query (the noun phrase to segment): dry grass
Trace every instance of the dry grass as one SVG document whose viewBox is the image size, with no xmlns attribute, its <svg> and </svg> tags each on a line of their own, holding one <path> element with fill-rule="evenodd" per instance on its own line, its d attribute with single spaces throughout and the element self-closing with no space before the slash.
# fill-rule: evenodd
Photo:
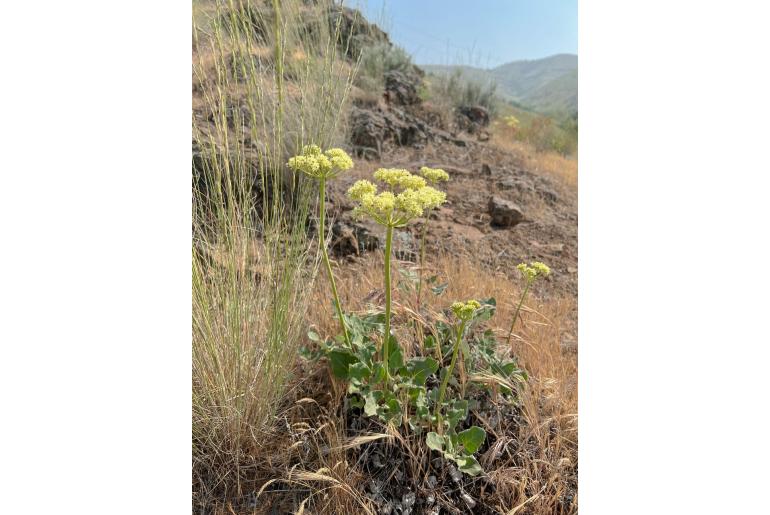
<svg viewBox="0 0 770 515">
<path fill-rule="evenodd" d="M 522 399 L 522 412 L 524 423 L 517 427 L 505 424 L 493 429 L 497 434 L 496 444 L 480 459 L 496 488 L 493 501 L 500 513 L 570 513 L 577 508 L 577 393 L 576 302 L 572 297 L 550 296 L 547 300 L 530 297 L 525 304 L 524 326 L 517 324 L 511 350 L 531 376 Z M 502 276 L 479 270 L 465 258 L 442 257 L 434 265 L 432 270 L 450 283 L 443 296 L 428 295 L 427 302 L 428 318 L 439 317 L 448 304 L 455 299 L 496 297 L 498 304 L 497 314 L 488 325 L 504 340 L 521 287 Z M 340 271 L 338 287 L 348 310 L 360 311 L 381 305 L 382 258 L 372 256 Z M 333 335 L 336 327 L 332 320 L 325 284 L 318 284 L 316 302 L 308 317 L 322 334 Z M 396 328 L 402 341 L 409 331 L 405 328 L 410 319 L 426 322 L 426 317 L 418 315 L 413 297 L 396 290 L 395 297 Z M 572 507 L 562 512 L 566 495 L 574 495 Z M 503 452 L 506 446 L 517 447 L 516 453 Z M 341 401 L 343 391 L 335 395 L 337 402 Z"/>
<path fill-rule="evenodd" d="M 313 513 L 318 514 L 352 514 L 377 513 L 377 508 L 363 493 L 371 479 L 360 460 L 362 448 L 377 442 L 400 450 L 410 463 L 415 485 L 422 485 L 427 453 L 421 440 L 404 433 L 382 431 L 351 437 L 344 412 L 345 384 L 332 378 L 324 364 L 298 364 L 297 375 L 274 427 L 260 438 L 251 452 L 252 461 L 244 467 L 244 491 L 252 494 L 214 507 L 213 514 Z M 545 299 L 531 296 L 525 304 L 524 325 L 517 324 L 512 350 L 531 376 L 523 395 L 520 420 L 504 420 L 485 429 L 495 436 L 494 445 L 479 458 L 494 488 L 476 498 L 500 514 L 544 514 L 577 513 L 577 347 L 563 343 L 575 334 L 576 300 L 555 295 Z M 465 259 L 447 256 L 436 259 L 431 268 L 451 284 L 442 296 L 429 295 L 423 311 L 438 317 L 453 299 L 496 297 L 499 311 L 488 324 L 504 340 L 520 287 L 504 277 L 481 270 Z M 360 311 L 381 306 L 382 257 L 371 256 L 337 270 L 338 284 L 347 310 Z M 307 319 L 323 336 L 337 333 L 325 283 L 319 279 Z M 396 329 L 405 335 L 408 321 L 426 319 L 416 314 L 414 297 L 395 290 Z"/>
<path fill-rule="evenodd" d="M 552 151 L 538 151 L 530 144 L 514 139 L 505 127 L 492 126 L 490 143 L 503 151 L 516 155 L 521 159 L 524 167 L 530 171 L 548 176 L 557 180 L 564 185 L 576 191 L 578 182 L 578 165 L 577 156 L 567 157 Z"/>
</svg>

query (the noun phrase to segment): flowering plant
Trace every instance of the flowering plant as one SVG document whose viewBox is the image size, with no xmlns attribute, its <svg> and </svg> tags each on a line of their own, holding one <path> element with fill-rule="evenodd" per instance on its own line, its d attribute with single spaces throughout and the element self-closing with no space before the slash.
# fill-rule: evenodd
<svg viewBox="0 0 770 515">
<path fill-rule="evenodd" d="M 521 308 L 531 285 L 534 283 L 537 278 L 549 276 L 551 272 L 550 268 L 542 262 L 535 261 L 528 265 L 525 263 L 520 263 L 517 268 L 525 279 L 525 287 L 518 304 L 515 310 L 506 343 L 510 344 L 512 333 Z"/>
<path fill-rule="evenodd" d="M 388 363 L 392 337 L 390 330 L 391 314 L 391 256 L 393 229 L 406 226 L 413 219 L 421 216 L 426 209 L 433 209 L 446 201 L 446 194 L 428 185 L 424 178 L 414 175 L 404 169 L 392 169 L 380 168 L 373 173 L 375 179 L 387 185 L 387 189 L 379 193 L 376 185 L 367 180 L 359 180 L 348 189 L 347 196 L 358 204 L 353 211 L 358 218 L 367 216 L 386 228 L 384 288 L 386 297 L 384 338 L 382 348 L 383 362 Z M 389 381 L 389 372 L 387 367 L 385 381 Z"/>
<path fill-rule="evenodd" d="M 486 441 L 486 432 L 480 427 L 466 423 L 470 413 L 465 387 L 483 388 L 497 395 L 499 387 L 504 395 L 512 395 L 516 388 L 512 380 L 522 383 L 527 377 L 515 361 L 499 357 L 496 352 L 497 341 L 490 329 L 468 343 L 466 339 L 475 323 L 489 319 L 495 313 L 495 299 L 454 302 L 446 312 L 454 315 L 452 325 L 439 320 L 420 346 L 428 355 L 407 358 L 390 330 L 392 302 L 391 291 L 391 255 L 393 230 L 403 227 L 446 201 L 446 194 L 430 186 L 449 179 L 445 171 L 423 167 L 417 176 L 404 169 L 377 169 L 373 178 L 381 185 L 365 180 L 356 181 L 347 191 L 348 197 L 355 202 L 355 216 L 372 218 L 386 229 L 384 284 L 385 288 L 385 312 L 344 315 L 340 305 L 323 238 L 321 244 L 343 333 L 343 338 L 323 340 L 312 330 L 307 335 L 321 347 L 316 356 L 326 356 L 334 375 L 346 380 L 351 407 L 362 410 L 364 415 L 377 418 L 392 427 L 405 426 L 417 434 L 427 431 L 425 442 L 428 448 L 442 453 L 445 458 L 454 461 L 462 472 L 475 476 L 483 471 L 474 455 Z M 324 234 L 325 205 L 324 200 L 325 182 L 352 167 L 352 160 L 340 149 L 332 149 L 322 152 L 319 147 L 309 146 L 289 161 L 289 167 L 319 181 L 320 197 L 320 234 Z M 519 268 L 530 284 L 535 278 L 550 273 L 543 263 L 532 263 Z M 459 378 L 454 377 L 459 362 Z M 383 335 L 380 345 L 377 334 Z"/>
<path fill-rule="evenodd" d="M 301 154 L 289 159 L 288 165 L 295 173 L 300 172 L 319 181 L 319 243 L 333 294 L 335 308 L 343 333 L 344 340 L 350 345 L 350 339 L 338 294 L 330 262 L 326 245 L 325 216 L 325 191 L 326 181 L 337 177 L 340 173 L 353 168 L 353 161 L 343 149 L 333 148 L 323 152 L 318 145 L 308 145 L 303 147 Z"/>
</svg>

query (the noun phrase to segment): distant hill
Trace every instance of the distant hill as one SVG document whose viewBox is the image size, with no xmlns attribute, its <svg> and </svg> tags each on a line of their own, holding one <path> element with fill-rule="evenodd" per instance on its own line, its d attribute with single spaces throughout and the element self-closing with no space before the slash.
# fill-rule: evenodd
<svg viewBox="0 0 770 515">
<path fill-rule="evenodd" d="M 498 93 L 504 98 L 536 111 L 549 114 L 564 114 L 577 112 L 578 84 L 578 56 L 573 54 L 559 54 L 542 59 L 516 61 L 490 69 L 486 69 L 467 66 L 421 65 L 426 71 L 437 74 L 449 74 L 458 68 L 467 79 L 483 82 L 494 81 L 498 86 Z"/>
</svg>

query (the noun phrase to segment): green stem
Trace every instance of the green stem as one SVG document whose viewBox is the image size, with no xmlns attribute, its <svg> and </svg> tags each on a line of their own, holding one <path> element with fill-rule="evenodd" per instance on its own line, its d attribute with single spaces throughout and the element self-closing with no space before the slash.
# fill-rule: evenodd
<svg viewBox="0 0 770 515">
<path fill-rule="evenodd" d="M 392 225 L 388 224 L 386 232 L 386 239 L 384 261 L 384 277 L 385 299 L 386 303 L 385 308 L 385 328 L 383 344 L 383 362 L 386 373 L 386 383 L 389 377 L 389 355 L 391 306 L 391 267 L 390 263 L 393 229 Z"/>
<path fill-rule="evenodd" d="M 343 333 L 345 341 L 349 347 L 351 343 L 349 335 L 345 322 L 336 286 L 326 246 L 325 217 L 325 178 L 321 178 L 319 186 L 320 194 L 319 232 L 319 244 L 326 267 L 334 299 L 335 307 L 337 314 Z"/>
<path fill-rule="evenodd" d="M 514 326 L 525 298 L 528 292 L 529 288 L 532 282 L 528 280 L 517 307 L 514 313 L 512 322 L 506 342 L 507 345 L 510 345 L 510 342 Z"/>
<path fill-rule="evenodd" d="M 457 332 L 456 341 L 454 347 L 451 361 L 449 367 L 440 387 L 439 394 L 436 405 L 435 414 L 437 418 L 438 432 L 439 434 L 443 434 L 443 426 L 441 414 L 441 408 L 445 394 L 449 379 L 454 369 L 458 354 L 463 333 L 465 328 L 466 322 L 464 319 L 460 325 Z"/>
<path fill-rule="evenodd" d="M 420 244 L 419 269 L 419 277 L 417 289 L 417 308 L 418 314 L 420 310 L 421 298 L 421 294 L 423 279 L 423 271 L 425 259 L 424 260 L 425 252 L 425 241 L 429 219 L 430 214 L 428 213 L 426 217 L 425 221 L 422 226 L 422 230 Z"/>
</svg>

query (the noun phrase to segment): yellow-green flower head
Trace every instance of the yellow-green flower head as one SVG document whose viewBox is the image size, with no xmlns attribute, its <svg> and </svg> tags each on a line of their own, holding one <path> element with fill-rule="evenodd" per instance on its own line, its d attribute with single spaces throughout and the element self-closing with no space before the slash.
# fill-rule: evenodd
<svg viewBox="0 0 770 515">
<path fill-rule="evenodd" d="M 519 125 L 519 121 L 515 116 L 511 115 L 510 116 L 506 116 L 504 119 L 506 125 L 513 128 L 517 127 Z"/>
<path fill-rule="evenodd" d="M 377 186 L 367 180 L 358 180 L 349 188 L 347 192 L 347 196 L 352 200 L 357 201 L 361 201 L 365 195 L 372 195 L 376 194 L 377 190 Z"/>
<path fill-rule="evenodd" d="M 418 193 L 423 209 L 433 209 L 446 202 L 446 193 L 431 187 L 427 186 L 418 190 Z"/>
<path fill-rule="evenodd" d="M 442 181 L 449 181 L 449 175 L 442 169 L 437 169 L 426 167 L 422 167 L 420 170 L 420 174 L 429 182 L 432 184 L 436 184 Z"/>
<path fill-rule="evenodd" d="M 397 187 L 401 181 L 407 177 L 411 176 L 410 172 L 404 169 L 390 169 L 380 168 L 374 172 L 374 178 L 379 181 L 386 183 L 392 187 Z"/>
<path fill-rule="evenodd" d="M 320 154 L 314 158 L 318 161 L 319 168 L 318 171 L 318 176 L 324 178 L 329 177 L 332 171 L 332 163 L 327 156 Z"/>
<path fill-rule="evenodd" d="M 377 186 L 368 181 L 359 180 L 349 188 L 347 194 L 350 199 L 359 202 L 353 213 L 359 217 L 367 215 L 374 219 L 378 224 L 394 227 L 402 227 L 415 218 L 422 216 L 425 210 L 434 208 L 446 201 L 446 194 L 426 185 L 426 181 L 421 177 L 410 174 L 407 170 L 399 169 L 379 169 L 374 173 L 375 178 L 391 186 L 403 190 L 398 194 L 388 191 L 377 194 Z"/>
<path fill-rule="evenodd" d="M 312 157 L 317 157 L 322 153 L 321 148 L 317 145 L 312 144 L 303 146 L 302 153 L 303 156 Z"/>
<path fill-rule="evenodd" d="M 538 275 L 543 276 L 549 276 L 551 272 L 550 268 L 548 266 L 541 262 L 533 262 L 529 265 L 537 271 Z"/>
<path fill-rule="evenodd" d="M 415 175 L 411 175 L 405 177 L 399 181 L 398 186 L 404 189 L 411 189 L 418 190 L 422 188 L 426 187 L 426 180 L 423 178 Z"/>
<path fill-rule="evenodd" d="M 532 262 L 529 266 L 524 263 L 520 263 L 517 268 L 527 280 L 529 283 L 535 279 L 540 276 L 544 277 L 550 275 L 550 268 L 546 265 L 541 262 Z"/>
<path fill-rule="evenodd" d="M 288 166 L 296 172 L 301 172 L 311 177 L 318 179 L 327 179 L 336 177 L 340 172 L 348 170 L 353 167 L 353 161 L 343 150 L 338 148 L 330 149 L 323 153 L 318 145 L 308 145 L 303 147 L 301 154 L 289 159 Z"/>
<path fill-rule="evenodd" d="M 326 151 L 326 155 L 331 162 L 333 167 L 340 171 L 347 171 L 353 167 L 353 162 L 349 155 L 343 150 L 338 148 L 333 148 Z"/>
<path fill-rule="evenodd" d="M 393 213 L 395 206 L 395 195 L 391 192 L 387 191 L 376 195 L 373 193 L 365 193 L 361 196 L 359 205 L 354 209 L 353 213 L 358 219 L 367 214 L 378 223 L 382 225 L 387 225 L 392 218 Z"/>
<path fill-rule="evenodd" d="M 420 194 L 421 190 L 407 189 L 397 195 L 395 199 L 396 201 L 395 206 L 397 210 L 403 213 L 404 217 L 410 219 L 422 216 L 423 212 L 423 202 Z"/>
<path fill-rule="evenodd" d="M 319 164 L 316 158 L 314 157 L 303 155 L 299 155 L 289 159 L 288 164 L 289 167 L 296 172 L 301 172 L 312 177 L 317 177 L 319 170 Z"/>
<path fill-rule="evenodd" d="M 474 300 L 470 300 L 466 302 L 456 302 L 451 305 L 452 310 L 458 318 L 464 321 L 470 320 L 475 312 L 477 310 L 482 306 L 478 301 Z"/>
</svg>

